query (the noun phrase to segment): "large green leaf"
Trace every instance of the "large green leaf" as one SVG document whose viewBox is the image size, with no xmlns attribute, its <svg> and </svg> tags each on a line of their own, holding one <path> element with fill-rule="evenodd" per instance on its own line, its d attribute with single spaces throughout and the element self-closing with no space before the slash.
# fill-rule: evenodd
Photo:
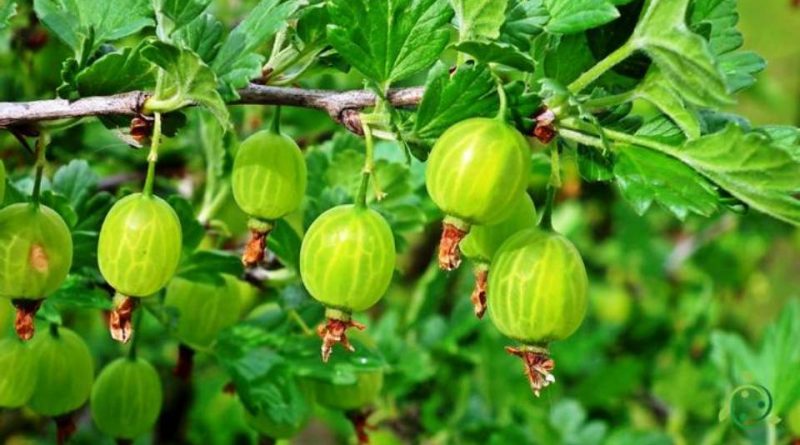
<svg viewBox="0 0 800 445">
<path fill-rule="evenodd" d="M 201 14 L 210 4 L 211 0 L 153 0 L 160 28 L 163 29 L 167 36 L 191 22 Z"/>
<path fill-rule="evenodd" d="M 331 23 L 328 27 L 328 40 L 344 59 L 367 77 L 382 86 L 404 79 L 432 65 L 439 57 L 450 39 L 448 25 L 453 13 L 446 0 L 332 0 L 328 7 Z"/>
<path fill-rule="evenodd" d="M 179 46 L 194 51 L 207 64 L 212 63 L 222 44 L 222 38 L 224 26 L 217 18 L 210 14 L 204 13 L 185 26 L 177 30 L 172 37 L 174 42 Z"/>
<path fill-rule="evenodd" d="M 619 12 L 612 3 L 607 0 L 544 0 L 545 6 L 551 17 L 545 27 L 549 33 L 570 34 L 584 31 L 607 23 L 619 17 Z"/>
<path fill-rule="evenodd" d="M 500 32 L 500 40 L 510 43 L 525 51 L 529 50 L 534 37 L 540 34 L 549 19 L 549 16 L 541 0 L 509 0 L 505 21 L 502 26 Z"/>
<path fill-rule="evenodd" d="M 670 154 L 687 164 L 754 209 L 788 222 L 800 225 L 800 200 L 795 196 L 800 190 L 800 163 L 788 150 L 773 142 L 764 134 L 756 132 L 746 133 L 737 125 L 729 124 L 724 130 L 687 142 L 679 149 L 672 150 Z"/>
<path fill-rule="evenodd" d="M 224 102 L 217 89 L 217 79 L 212 70 L 192 51 L 180 48 L 161 42 L 155 42 L 142 50 L 143 56 L 160 67 L 164 72 L 163 82 L 158 92 L 148 100 L 146 106 L 154 111 L 166 112 L 173 111 L 191 104 L 197 104 L 208 108 L 223 125 L 228 125 L 228 112 Z"/>
<path fill-rule="evenodd" d="M 484 40 L 476 41 L 464 41 L 455 46 L 457 50 L 473 56 L 475 60 L 484 64 L 495 63 L 508 66 L 521 71 L 533 72 L 534 68 L 534 61 L 530 56 L 508 43 Z"/>
<path fill-rule="evenodd" d="M 144 28 L 153 24 L 151 3 L 147 0 L 119 0 L 109 1 L 87 0 L 34 0 L 34 8 L 38 18 L 77 54 L 89 57 L 83 47 L 86 40 L 90 40 L 89 53 L 105 42 L 117 40 L 123 37 L 133 34 Z"/>
<path fill-rule="evenodd" d="M 4 5 L 0 7 L 0 30 L 4 29 L 7 25 L 9 20 L 16 15 L 17 11 L 17 4 L 13 1 L 9 1 Z"/>
<path fill-rule="evenodd" d="M 226 100 L 238 98 L 237 89 L 245 87 L 253 79 L 260 76 L 264 57 L 255 51 L 264 44 L 280 30 L 285 27 L 290 16 L 299 8 L 300 4 L 299 0 L 262 0 L 249 14 L 228 36 L 222 44 L 211 66 L 219 79 L 221 91 Z"/>
<path fill-rule="evenodd" d="M 661 71 L 666 81 L 687 101 L 695 105 L 711 107 L 731 104 L 724 76 L 716 61 L 707 41 L 697 34 L 690 31 L 685 22 L 686 11 L 689 0 L 650 0 L 629 41 L 633 48 L 645 51 Z"/>
<path fill-rule="evenodd" d="M 505 19 L 505 13 L 508 0 L 449 0 L 455 12 L 455 19 L 459 32 L 459 41 L 461 41 L 484 38 L 491 39 L 496 39 L 499 35 L 499 31 Z"/>
<path fill-rule="evenodd" d="M 693 110 L 688 107 L 684 102 L 679 92 L 674 90 L 673 86 L 666 82 L 660 71 L 654 66 L 648 73 L 645 78 L 637 87 L 635 91 L 635 97 L 643 99 L 651 103 L 658 108 L 661 112 L 670 117 L 673 121 L 685 134 L 688 138 L 693 139 L 700 136 L 700 124 Z"/>
<path fill-rule="evenodd" d="M 150 43 L 144 41 L 139 45 L 133 48 L 127 48 L 120 52 L 115 52 L 104 55 L 77 75 L 76 82 L 78 91 L 82 97 L 109 95 L 123 92 L 139 90 L 151 90 L 155 85 L 157 67 L 142 56 L 141 50 Z"/>
</svg>

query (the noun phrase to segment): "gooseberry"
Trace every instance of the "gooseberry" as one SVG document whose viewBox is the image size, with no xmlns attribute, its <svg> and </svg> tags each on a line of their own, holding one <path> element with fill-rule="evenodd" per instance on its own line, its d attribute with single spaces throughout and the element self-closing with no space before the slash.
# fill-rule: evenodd
<svg viewBox="0 0 800 445">
<path fill-rule="evenodd" d="M 426 185 L 431 198 L 445 214 L 439 252 L 439 261 L 441 269 L 452 270 L 460 266 L 459 243 L 473 225 L 492 225 L 500 222 L 510 214 L 517 199 L 525 190 L 530 169 L 529 143 L 521 133 L 500 119 L 484 118 L 473 118 L 459 122 L 445 131 L 432 148 L 426 170 Z"/>
<path fill-rule="evenodd" d="M 0 161 L 0 206 L 1 206 L 4 200 L 5 187 L 6 177 L 6 173 L 4 165 L 2 161 Z"/>
<path fill-rule="evenodd" d="M 34 362 L 30 346 L 16 338 L 5 338 L 0 341 L 0 378 L 0 407 L 9 408 L 14 408 L 22 406 L 27 403 L 34 391 L 36 382 L 36 375 L 34 371 Z"/>
</svg>

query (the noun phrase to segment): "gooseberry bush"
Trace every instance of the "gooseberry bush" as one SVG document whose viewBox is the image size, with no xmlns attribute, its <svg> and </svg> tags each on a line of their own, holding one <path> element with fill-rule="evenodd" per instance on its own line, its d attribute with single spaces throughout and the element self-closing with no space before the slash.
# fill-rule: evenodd
<svg viewBox="0 0 800 445">
<path fill-rule="evenodd" d="M 731 111 L 767 63 L 756 53 L 742 49 L 736 0 L 113 0 L 6 0 L 0 7 L 0 333 L 0 413 L 0 438 L 35 436 L 43 440 L 133 443 L 340 443 L 727 444 L 761 435 L 772 445 L 800 434 L 800 304 L 770 293 L 799 283 L 781 265 L 797 263 L 800 179 L 800 129 L 790 125 L 756 125 Z M 739 409 L 728 392 L 742 384 L 758 384 L 769 401 Z M 736 330 L 754 335 L 767 325 L 760 348 L 752 348 Z M 786 301 L 782 316 L 753 321 L 753 311 L 771 314 Z M 742 303 L 742 295 L 758 291 L 761 303 Z M 31 418 L 53 418 L 55 433 Z M 760 428 L 741 435 L 742 424 Z"/>
</svg>

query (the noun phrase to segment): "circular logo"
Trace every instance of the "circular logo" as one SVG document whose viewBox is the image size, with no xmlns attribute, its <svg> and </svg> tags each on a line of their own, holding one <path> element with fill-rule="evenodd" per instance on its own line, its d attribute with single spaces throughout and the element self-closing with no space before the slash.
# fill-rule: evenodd
<svg viewBox="0 0 800 445">
<path fill-rule="evenodd" d="M 768 417 L 773 407 L 773 402 L 771 394 L 764 386 L 756 384 L 749 384 L 740 386 L 734 389 L 729 398 L 728 403 L 732 422 L 738 427 L 743 429 L 757 425 Z"/>
</svg>

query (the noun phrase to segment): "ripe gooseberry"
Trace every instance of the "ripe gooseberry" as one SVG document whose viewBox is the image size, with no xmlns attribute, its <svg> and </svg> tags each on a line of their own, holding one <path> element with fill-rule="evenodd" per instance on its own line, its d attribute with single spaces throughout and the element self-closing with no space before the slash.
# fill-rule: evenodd
<svg viewBox="0 0 800 445">
<path fill-rule="evenodd" d="M 67 225 L 58 213 L 44 205 L 31 203 L 16 203 L 0 210 L 0 270 L 4 270 L 0 277 L 0 296 L 11 299 L 17 308 L 15 327 L 20 338 L 26 340 L 32 338 L 34 331 L 34 316 L 42 300 L 58 289 L 66 278 L 72 263 L 73 247 L 71 234 Z"/>
<path fill-rule="evenodd" d="M 580 254 L 570 241 L 558 234 L 534 228 L 519 232 L 507 240 L 495 254 L 489 279 L 490 298 L 488 304 L 490 319 L 502 334 L 523 344 L 520 348 L 507 348 L 508 352 L 523 359 L 532 390 L 538 396 L 541 389 L 555 381 L 550 371 L 556 366 L 549 353 L 548 346 L 550 342 L 565 339 L 575 332 L 584 319 L 587 307 L 587 295 L 588 279 Z"/>
<path fill-rule="evenodd" d="M 529 142 L 514 127 L 497 118 L 473 118 L 459 122 L 445 131 L 432 148 L 426 170 L 426 184 L 428 192 L 432 199 L 445 214 L 439 252 L 439 264 L 443 270 L 452 270 L 460 266 L 459 243 L 473 225 L 490 225 L 498 223 L 507 217 L 512 211 L 515 201 L 525 190 L 530 169 Z"/>
<path fill-rule="evenodd" d="M 6 173 L 4 165 L 2 161 L 0 161 L 0 206 L 1 206 L 4 200 L 5 187 L 6 177 Z"/>
<path fill-rule="evenodd" d="M 363 326 L 351 320 L 351 313 L 366 310 L 375 304 L 387 290 L 392 278 L 396 260 L 395 243 L 389 224 L 380 214 L 364 205 L 341 205 L 328 210 L 313 222 L 303 239 L 300 255 L 300 271 L 303 283 L 311 295 L 326 306 L 327 325 L 320 327 L 319 332 L 323 338 L 322 359 L 327 362 L 334 344 L 339 342 L 348 350 L 353 350 L 346 336 L 346 328 L 353 327 L 363 330 Z"/>
<path fill-rule="evenodd" d="M 206 349 L 210 348 L 221 330 L 234 324 L 239 318 L 241 312 L 240 307 L 240 289 L 239 280 L 229 275 L 224 275 L 222 284 L 195 282 L 176 277 L 168 285 L 164 304 L 165 308 L 172 308 L 177 311 L 176 336 L 183 343 L 195 349 Z"/>
<path fill-rule="evenodd" d="M 80 407 L 89 399 L 94 375 L 92 356 L 84 340 L 74 332 L 66 328 L 51 325 L 49 334 L 37 337 L 32 346 L 35 366 L 36 386 L 29 402 L 30 409 L 41 415 L 54 417 L 69 413 Z"/>
<path fill-rule="evenodd" d="M 155 424 L 160 412 L 163 398 L 162 387 L 157 370 L 148 362 L 140 358 L 125 357 L 115 360 L 101 371 L 92 389 L 91 396 L 91 410 L 94 421 L 100 431 L 115 438 L 131 440 L 151 430 Z"/>
<path fill-rule="evenodd" d="M 34 362 L 30 346 L 15 338 L 5 338 L 0 341 L 0 378 L 0 407 L 7 408 L 14 408 L 22 406 L 27 403 L 34 391 L 36 382 L 36 375 L 34 371 Z"/>
<path fill-rule="evenodd" d="M 136 303 L 131 297 L 142 298 L 152 296 L 166 285 L 175 273 L 181 255 L 182 237 L 180 221 L 174 210 L 162 199 L 153 195 L 134 193 L 116 202 L 109 212 L 100 230 L 98 246 L 98 258 L 99 268 L 104 278 L 116 291 L 122 297 L 115 310 L 111 313 L 109 322 L 113 339 L 125 342 L 130 338 L 131 330 L 130 315 Z"/>
<path fill-rule="evenodd" d="M 248 267 L 253 267 L 263 260 L 267 236 L 275 221 L 298 209 L 305 193 L 307 182 L 307 169 L 303 155 L 298 146 L 291 138 L 279 132 L 280 108 L 275 113 L 271 129 L 255 133 L 241 143 L 235 157 L 231 179 L 233 195 L 239 207 L 251 217 L 249 222 L 250 238 L 242 257 L 243 264 Z"/>
<path fill-rule="evenodd" d="M 474 262 L 475 285 L 471 298 L 476 316 L 481 319 L 486 311 L 487 283 L 491 262 L 497 250 L 509 237 L 522 230 L 536 226 L 536 210 L 532 200 L 528 194 L 524 192 L 514 204 L 512 212 L 509 216 L 499 223 L 486 226 L 475 225 L 461 242 L 461 252 Z"/>
</svg>

